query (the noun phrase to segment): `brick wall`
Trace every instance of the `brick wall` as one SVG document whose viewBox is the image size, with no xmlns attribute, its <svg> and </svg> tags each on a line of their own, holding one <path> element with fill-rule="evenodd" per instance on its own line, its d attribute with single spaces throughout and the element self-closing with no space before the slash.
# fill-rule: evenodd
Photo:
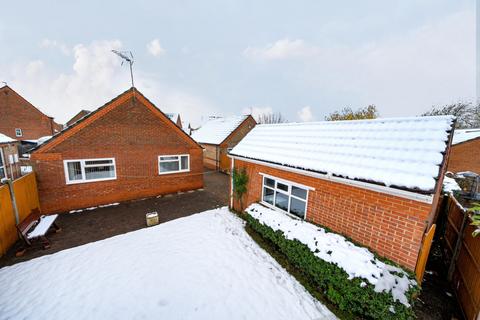
<svg viewBox="0 0 480 320">
<path fill-rule="evenodd" d="M 217 145 L 207 144 L 201 144 L 204 148 L 203 157 L 204 166 L 209 169 L 216 170 L 218 165 L 217 160 L 218 162 L 217 155 Z"/>
<path fill-rule="evenodd" d="M 400 264 L 409 269 L 414 270 L 421 245 L 422 239 L 431 210 L 432 205 L 365 189 L 285 171 L 261 165 L 235 160 L 235 167 L 246 167 L 249 178 L 248 193 L 245 198 L 244 206 L 260 201 L 262 190 L 262 177 L 259 173 L 263 173 L 311 187 L 316 189 L 309 192 L 306 218 L 311 222 L 325 226 L 338 233 L 348 236 L 355 241 Z M 239 204 L 235 203 L 235 208 L 239 210 Z"/>
<path fill-rule="evenodd" d="M 115 202 L 195 189 L 203 187 L 203 174 L 202 149 L 181 133 L 179 128 L 172 128 L 172 125 L 160 119 L 138 101 L 134 102 L 130 99 L 107 113 L 46 152 L 33 152 L 32 157 L 32 164 L 37 175 L 40 200 L 42 212 L 47 213 L 60 212 Z M 117 180 L 92 182 L 66 185 L 63 160 L 70 159 L 110 158 L 115 157 Z M 158 175 L 158 155 L 190 154 L 190 172 Z"/>
<path fill-rule="evenodd" d="M 480 138 L 477 138 L 461 143 L 451 146 L 451 149 L 448 164 L 447 170 L 453 172 L 472 171 L 480 174 Z"/>
<path fill-rule="evenodd" d="M 53 121 L 54 120 L 41 112 L 32 105 L 8 86 L 5 86 L 0 89 L 0 132 L 12 138 L 20 140 L 31 140 L 46 136 L 53 135 L 55 129 L 61 129 L 61 127 Z M 15 129 L 18 128 L 22 130 L 23 135 L 19 137 L 16 136 Z"/>
<path fill-rule="evenodd" d="M 228 149 L 234 147 L 256 126 L 256 122 L 251 115 L 243 121 L 241 125 L 236 128 L 225 140 L 220 146 L 219 157 L 220 166 L 220 170 L 224 172 L 230 172 L 231 166 L 231 161 L 228 155 Z"/>
</svg>

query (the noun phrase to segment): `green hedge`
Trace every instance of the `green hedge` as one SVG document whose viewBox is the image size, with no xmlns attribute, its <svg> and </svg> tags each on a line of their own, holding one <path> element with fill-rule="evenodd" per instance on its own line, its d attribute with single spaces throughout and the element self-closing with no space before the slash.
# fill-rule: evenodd
<svg viewBox="0 0 480 320">
<path fill-rule="evenodd" d="M 348 274 L 342 269 L 336 265 L 325 261 L 315 256 L 313 252 L 304 244 L 296 240 L 287 240 L 281 230 L 275 231 L 268 226 L 264 225 L 248 214 L 246 214 L 247 223 L 250 227 L 264 238 L 273 244 L 287 259 L 290 263 L 309 279 L 310 284 L 328 300 L 338 307 L 341 311 L 346 311 L 356 316 L 368 319 L 411 319 L 415 318 L 412 308 L 408 308 L 399 302 L 395 302 L 390 293 L 383 292 L 379 293 L 374 291 L 374 286 L 367 281 L 359 278 L 348 279 Z M 413 304 L 414 296 L 418 291 L 418 286 L 410 290 L 407 294 L 410 304 Z M 395 314 L 389 311 L 390 306 L 394 306 Z M 361 287 L 362 282 L 367 283 L 365 287 Z"/>
</svg>

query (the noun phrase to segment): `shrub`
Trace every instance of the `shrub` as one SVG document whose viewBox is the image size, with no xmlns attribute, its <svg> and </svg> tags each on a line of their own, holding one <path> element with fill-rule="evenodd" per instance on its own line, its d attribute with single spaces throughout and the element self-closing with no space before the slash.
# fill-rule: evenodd
<svg viewBox="0 0 480 320">
<path fill-rule="evenodd" d="M 348 274 L 342 269 L 336 265 L 325 261 L 315 256 L 313 252 L 304 244 L 296 240 L 287 240 L 281 230 L 275 231 L 271 228 L 259 222 L 258 220 L 247 214 L 246 218 L 248 226 L 274 245 L 275 248 L 285 256 L 290 263 L 309 279 L 310 285 L 341 310 L 350 312 L 354 315 L 369 319 L 411 319 L 415 318 L 412 308 L 406 306 L 399 302 L 394 300 L 391 294 L 386 292 L 374 292 L 374 286 L 364 279 L 358 278 L 348 279 Z M 414 297 L 418 290 L 418 286 L 407 292 L 410 304 L 412 304 Z M 393 306 L 395 313 L 389 311 Z"/>
</svg>

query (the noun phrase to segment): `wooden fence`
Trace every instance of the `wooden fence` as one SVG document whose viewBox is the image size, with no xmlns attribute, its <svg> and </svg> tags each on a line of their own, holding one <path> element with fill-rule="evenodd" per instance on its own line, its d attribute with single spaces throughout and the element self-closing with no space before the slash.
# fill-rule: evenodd
<svg viewBox="0 0 480 320">
<path fill-rule="evenodd" d="M 480 319 L 480 237 L 473 238 L 472 234 L 474 227 L 470 225 L 471 221 L 469 214 L 458 202 L 453 196 L 450 196 L 446 205 L 447 219 L 445 227 L 444 247 L 449 261 L 449 277 L 451 280 L 458 300 L 467 320 L 471 320 Z"/>
<path fill-rule="evenodd" d="M 12 202 L 10 191 L 8 185 L 4 185 L 0 187 L 0 256 L 4 255 L 11 246 L 18 240 L 18 236 L 16 228 L 16 224 L 14 206 Z M 36 181 L 34 173 L 30 173 L 18 179 L 13 181 L 13 186 L 19 218 L 21 222 L 34 208 L 40 208 Z"/>
</svg>

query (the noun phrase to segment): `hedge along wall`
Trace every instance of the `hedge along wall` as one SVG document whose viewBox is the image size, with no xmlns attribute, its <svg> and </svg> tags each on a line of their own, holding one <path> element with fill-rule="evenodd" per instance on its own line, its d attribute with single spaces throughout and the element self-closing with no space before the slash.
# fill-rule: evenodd
<svg viewBox="0 0 480 320">
<path fill-rule="evenodd" d="M 273 214 L 269 216 L 268 209 L 255 204 L 247 208 L 247 224 L 264 238 L 270 242 L 288 259 L 290 263 L 302 272 L 310 282 L 313 287 L 341 310 L 346 311 L 363 318 L 378 319 L 410 319 L 414 317 L 411 305 L 418 288 L 413 277 L 397 267 L 387 265 L 369 255 L 367 249 L 355 246 L 344 239 L 341 242 L 341 236 L 329 233 L 329 237 L 338 240 L 338 249 L 341 255 L 352 250 L 349 260 L 341 267 L 337 264 L 319 258 L 319 249 L 312 251 L 312 247 L 317 245 L 317 241 L 323 245 L 328 245 L 328 241 L 319 237 L 325 237 L 325 230 L 308 223 L 288 217 L 284 218 Z M 371 260 L 375 264 L 362 270 L 360 269 L 364 261 L 355 261 L 359 252 Z M 312 235 L 312 240 L 315 244 L 306 245 L 304 236 L 302 242 L 296 239 L 294 233 L 298 234 L 299 230 L 303 234 Z M 349 265 L 360 266 L 358 273 L 365 272 L 364 277 L 352 277 L 352 272 L 355 268 L 346 268 L 349 272 L 348 274 L 344 268 Z M 373 277 L 366 274 L 377 266 L 383 274 L 377 272 Z M 322 253 L 335 255 L 335 244 Z M 268 225 L 275 226 L 276 231 Z M 285 221 L 289 218 L 293 221 Z"/>
</svg>

